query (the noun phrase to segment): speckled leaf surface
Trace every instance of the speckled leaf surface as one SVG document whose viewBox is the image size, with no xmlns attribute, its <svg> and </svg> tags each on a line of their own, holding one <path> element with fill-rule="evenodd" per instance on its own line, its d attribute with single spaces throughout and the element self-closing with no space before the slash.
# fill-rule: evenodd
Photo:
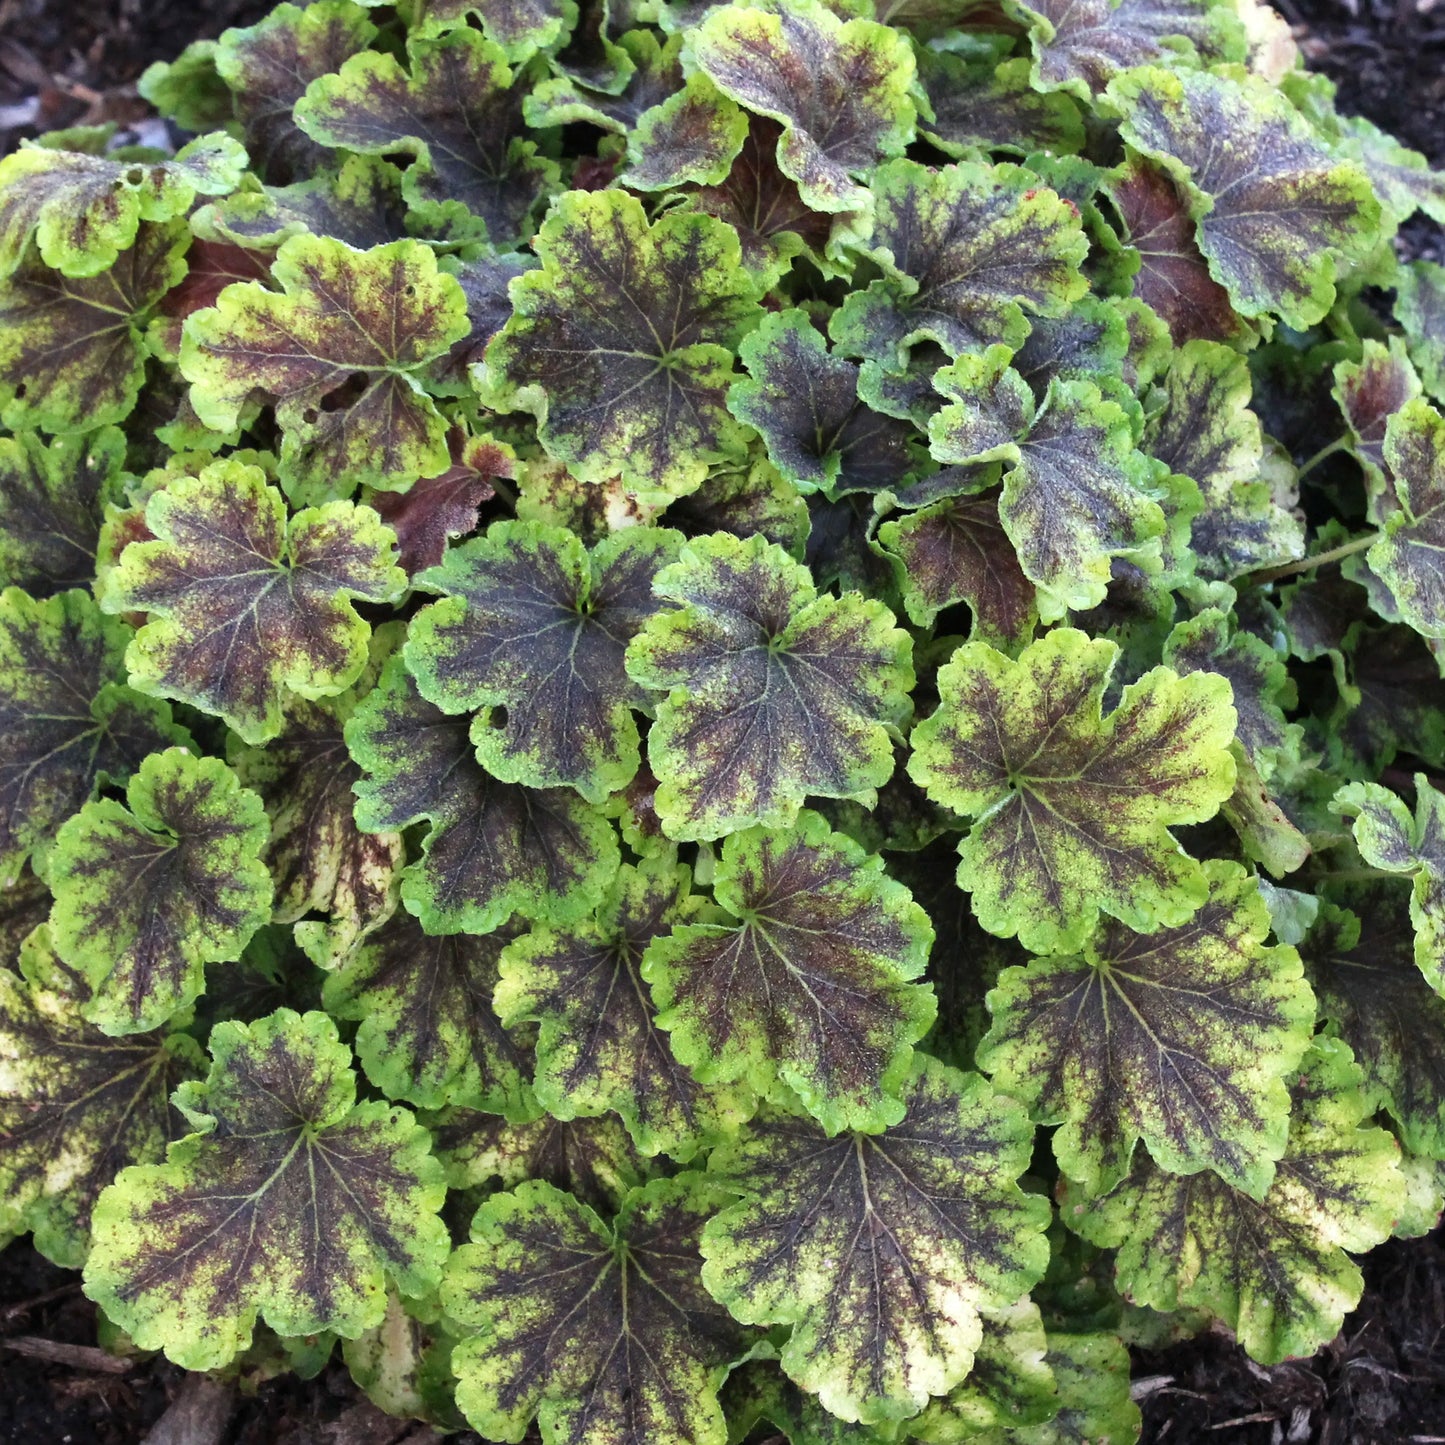
<svg viewBox="0 0 1445 1445">
<path fill-rule="evenodd" d="M 1285 1147 L 1289 1102 L 1284 1080 L 1307 1048 L 1314 1025 L 1314 1002 L 1293 949 L 1262 947 L 1271 921 L 1253 879 L 1234 863 L 1206 863 L 1211 896 L 1188 923 L 1142 935 L 1110 923 L 1092 940 L 1083 956 L 1045 958 L 1005 972 L 988 999 L 994 1025 L 979 1047 L 978 1062 L 1000 1091 L 1027 1103 L 1037 1121 L 1062 1124 L 1052 1142 L 1063 1171 L 1091 1194 L 1106 1191 L 1127 1174 L 1136 1141 L 1142 1139 L 1156 1163 L 1174 1173 L 1195 1173 L 1207 1167 L 1246 1192 L 1262 1194 Z"/>
<path fill-rule="evenodd" d="M 399 655 L 391 658 L 376 687 L 348 721 L 345 734 L 349 750 L 365 776 L 356 786 L 356 819 L 362 830 L 391 831 L 430 821 L 420 857 L 408 867 L 402 890 L 403 901 L 430 933 L 491 932 L 515 911 L 525 918 L 568 922 L 588 913 L 600 899 L 620 860 L 615 830 L 601 814 L 566 791 L 529 789 L 495 780 L 477 763 L 465 718 L 449 717 L 420 696 Z"/>
<path fill-rule="evenodd" d="M 816 211 L 833 212 L 858 210 L 866 194 L 853 177 L 867 176 L 882 159 L 900 154 L 913 137 L 916 117 L 914 52 L 904 36 L 867 18 L 841 19 L 817 0 L 795 0 L 787 5 L 764 3 L 752 8 L 730 6 L 715 8 L 689 37 L 693 60 L 721 91 L 750 111 L 774 119 L 784 127 L 776 149 L 780 170 L 797 184 L 803 200 Z"/>
<path fill-rule="evenodd" d="M 702 1237 L 707 1287 L 745 1323 L 793 1325 L 781 1355 L 784 1371 L 842 1419 L 878 1423 L 901 1421 L 967 1375 L 982 1336 L 981 1307 L 1011 1304 L 1041 1276 L 1048 1257 L 1042 1231 L 1050 1216 L 1045 1200 L 1021 1192 L 1014 1181 L 1027 1165 L 1032 1132 L 1020 1107 L 995 1095 L 978 1077 L 921 1058 L 903 1087 L 904 1117 L 887 1133 L 825 1136 L 812 1119 L 781 1109 L 770 1109 L 712 1156 L 708 1170 L 743 1198 L 709 1222 Z M 931 1319 L 948 1319 L 947 1330 L 929 1329 Z"/>
<path fill-rule="evenodd" d="M 971 892 L 974 911 L 985 928 L 1038 951 L 1072 951 L 1081 947 L 1100 911 L 1143 930 L 1185 923 L 1208 894 L 1205 872 L 1172 840 L 1168 827 L 1211 817 L 1234 787 L 1234 763 L 1227 750 L 1236 726 L 1228 682 L 1203 673 L 1182 678 L 1161 666 L 1125 688 L 1117 708 L 1105 715 L 1102 698 L 1119 654 L 1115 643 L 1056 628 L 1012 660 L 983 643 L 965 643 L 938 675 L 940 707 L 914 730 L 910 772 L 936 802 L 977 819 L 961 847 L 960 886 Z"/>
<path fill-rule="evenodd" d="M 629 528 L 607 537 L 589 552 L 572 532 L 535 523 L 501 521 L 484 536 L 452 550 L 441 566 L 418 577 L 419 586 L 446 594 L 412 619 L 404 656 L 423 696 L 449 713 L 476 713 L 472 734 L 482 766 L 503 781 L 537 787 L 573 787 L 594 804 L 628 783 L 640 764 L 639 734 L 633 712 L 646 697 L 622 665 L 627 644 L 664 603 L 653 595 L 652 580 L 677 554 L 682 536 L 664 528 Z"/>
<path fill-rule="evenodd" d="M 453 1353 L 459 1405 L 473 1427 L 494 1437 L 521 1439 L 532 1416 L 539 1414 L 545 1438 L 567 1445 L 648 1445 L 661 1439 L 681 1445 L 722 1445 L 727 1433 L 716 1392 L 730 1364 L 748 1351 L 748 1336 L 702 1287 L 698 1236 L 715 1202 L 706 1181 L 694 1173 L 632 1190 L 610 1229 L 594 1211 L 546 1182 L 529 1182 L 484 1203 L 472 1225 L 472 1241 L 454 1252 L 441 1294 L 447 1311 L 473 1332 Z"/>
<path fill-rule="evenodd" d="M 821 816 L 807 812 L 788 830 L 755 829 L 733 835 L 724 843 L 712 892 L 729 918 L 679 923 L 649 945 L 642 967 L 675 1055 L 706 1084 L 746 1083 L 760 1095 L 782 1080 L 826 1129 L 878 1128 L 898 1118 L 897 1093 L 908 1073 L 912 1048 L 932 1024 L 936 1006 L 930 989 L 918 984 L 933 938 L 932 926 L 907 889 L 886 875 L 880 859 L 829 828 Z"/>
<path fill-rule="evenodd" d="M 1079 268 L 1087 250 L 1077 210 L 1021 167 L 964 162 L 935 169 L 904 159 L 882 167 L 871 185 L 875 215 L 860 247 L 881 265 L 885 275 L 847 298 L 830 327 L 836 342 L 850 353 L 888 360 L 923 338 L 935 341 L 953 355 L 1001 342 L 1016 350 L 1027 334 L 1026 314 L 1059 315 L 1088 288 Z"/>
<path fill-rule="evenodd" d="M 33 1230 L 37 1248 L 51 1261 L 79 1269 L 90 1246 L 90 1214 L 98 1194 L 127 1164 L 159 1162 L 168 1142 L 186 1132 L 183 1119 L 169 1107 L 172 1089 L 199 1071 L 200 1052 L 190 1038 L 163 1030 L 119 1039 L 108 1037 L 81 1016 L 92 991 L 83 977 L 58 959 L 43 928 L 27 942 L 20 956 L 20 974 L 0 969 L 0 1235 Z"/>
<path fill-rule="evenodd" d="M 123 653 L 133 633 L 123 622 L 103 617 L 87 593 L 71 591 L 37 602 L 15 587 L 0 593 L 0 886 L 12 886 L 31 851 L 49 845 L 60 825 L 91 797 L 101 778 L 123 783 L 152 751 L 191 740 L 173 723 L 168 705 L 142 696 L 124 685 Z"/>
<path fill-rule="evenodd" d="M 311 137 L 326 146 L 372 155 L 409 154 L 414 158 L 402 185 L 408 202 L 436 220 L 457 204 L 483 221 L 487 236 L 495 245 L 509 246 L 526 235 L 528 215 L 557 180 L 557 166 L 539 152 L 522 123 L 523 89 L 515 80 L 502 49 L 465 24 L 436 39 L 414 38 L 408 40 L 406 69 L 394 55 L 368 50 L 347 61 L 336 74 L 315 79 L 295 108 L 296 123 Z"/>
<path fill-rule="evenodd" d="M 223 1021 L 210 1035 L 211 1069 L 206 1081 L 182 1086 L 177 1099 L 196 1131 L 171 1147 L 165 1164 L 133 1166 L 103 1194 L 95 1210 L 95 1243 L 86 1270 L 86 1291 L 142 1348 L 159 1349 L 188 1369 L 217 1369 L 249 1344 L 258 1316 L 283 1336 L 331 1331 L 351 1339 L 382 1322 L 388 1281 L 412 1298 L 436 1288 L 447 1251 L 446 1230 L 437 1213 L 445 1192 L 441 1169 L 429 1152 L 428 1136 L 403 1109 L 376 1102 L 357 1104 L 349 1054 L 326 1015 L 282 1010 L 252 1025 Z"/>
<path fill-rule="evenodd" d="M 359 1023 L 353 1047 L 365 1075 L 389 1098 L 432 1109 L 455 1102 L 513 1117 L 524 1116 L 530 1101 L 527 1086 L 530 1069 L 521 1041 L 501 1024 L 491 1004 L 498 977 L 498 959 L 509 936 L 506 932 L 479 936 L 463 933 L 429 936 L 409 913 L 399 912 L 355 950 L 325 982 L 322 998 L 331 1016 Z"/>
<path fill-rule="evenodd" d="M 88 803 L 60 829 L 49 866 L 55 898 L 51 922 L 56 952 L 90 982 L 93 996 L 84 1005 L 84 1016 L 112 1035 L 156 1029 L 203 991 L 205 963 L 235 959 L 270 914 L 272 879 L 261 858 L 268 830 L 261 798 L 240 786 L 233 772 L 217 759 L 195 757 L 178 747 L 147 756 L 127 787 L 125 805 L 109 798 Z"/>
<path fill-rule="evenodd" d="M 1309 1353 L 1333 1336 L 1363 1290 L 1362 1275 L 1346 1253 L 1367 1250 L 1387 1237 L 1406 1197 L 1397 1144 L 1387 1132 L 1362 1122 L 1368 1116 L 1357 1069 L 1343 1042 L 1317 1040 L 1295 1086 L 1289 1144 L 1268 1194 L 1258 1201 L 1208 1172 L 1183 1177 L 1165 1173 L 1141 1157 L 1129 1179 L 1099 1202 L 1064 1200 L 1064 1219 L 1093 1242 L 1118 1247 L 1118 1281 L 1134 1300 L 1157 1309 L 1202 1308 L 1222 1319 L 1254 1358 L 1266 1364 Z"/>
<path fill-rule="evenodd" d="M 747 1090 L 705 1089 L 673 1055 L 668 1035 L 659 1028 L 640 964 L 651 941 L 708 914 L 706 900 L 690 892 L 691 872 L 667 850 L 620 869 L 594 919 L 564 928 L 538 928 L 508 946 L 502 956 L 494 1006 L 508 1025 L 537 1024 L 535 1091 L 540 1102 L 557 1118 L 595 1117 L 611 1109 L 621 1117 L 643 1155 L 663 1153 L 686 1160 L 752 1109 Z"/>
<path fill-rule="evenodd" d="M 754 823 L 788 824 L 806 796 L 864 796 L 888 779 L 895 766 L 888 731 L 905 721 L 912 678 L 911 641 L 880 602 L 853 594 L 819 595 L 807 568 L 760 535 L 741 540 L 718 533 L 686 544 L 679 560 L 657 576 L 656 593 L 681 608 L 654 616 L 628 647 L 627 670 L 635 682 L 667 696 L 659 700 L 647 750 L 658 783 L 657 808 L 670 838 L 714 838 Z"/>
<path fill-rule="evenodd" d="M 335 239 L 302 234 L 284 242 L 271 269 L 283 288 L 279 293 L 252 281 L 225 288 L 214 307 L 193 314 L 185 323 L 179 366 L 191 385 L 190 402 L 205 425 L 224 431 L 235 427 L 242 406 L 258 392 L 273 402 L 282 428 L 282 473 L 289 494 L 300 503 L 321 502 L 350 494 L 359 482 L 400 488 L 449 466 L 445 422 L 417 380 L 418 370 L 441 356 L 469 331 L 464 294 L 456 279 L 438 270 L 433 251 L 419 242 L 404 239 L 360 253 Z"/>
<path fill-rule="evenodd" d="M 1331 156 L 1289 102 L 1258 79 L 1243 82 L 1203 72 L 1144 67 L 1114 79 L 1107 92 L 1122 114 L 1123 137 L 1186 188 L 1200 249 L 1210 263 L 1210 274 L 1227 289 L 1235 309 L 1245 317 L 1273 314 L 1300 330 L 1321 319 L 1334 301 L 1336 272 L 1368 250 L 1378 227 L 1379 208 L 1363 170 Z"/>
<path fill-rule="evenodd" d="M 1397 508 L 1388 510 L 1381 537 L 1365 553 L 1369 566 L 1387 586 L 1403 620 L 1427 638 L 1445 638 L 1445 567 L 1442 563 L 1442 550 L 1445 546 L 1445 417 L 1420 397 L 1407 402 L 1387 422 L 1382 456 L 1392 475 Z"/>
<path fill-rule="evenodd" d="M 198 478 L 182 477 L 152 495 L 145 520 L 154 540 L 130 545 L 108 578 L 103 605 L 112 612 L 145 611 L 152 616 L 126 650 L 132 685 L 152 694 L 180 699 L 221 717 L 253 746 L 276 736 L 283 726 L 282 702 L 291 695 L 314 699 L 339 694 L 352 684 L 365 666 L 370 626 L 357 615 L 352 599 L 381 602 L 400 596 L 406 577 L 395 564 L 395 540 L 371 509 L 337 501 L 288 516 L 284 501 L 259 468 L 231 459 L 208 466 Z"/>
<path fill-rule="evenodd" d="M 1445 401 L 1445 267 L 1424 261 L 1417 261 L 1400 269 L 1398 276 L 1398 314 L 1408 344 L 1410 356 L 1428 389 L 1437 400 Z"/>
</svg>

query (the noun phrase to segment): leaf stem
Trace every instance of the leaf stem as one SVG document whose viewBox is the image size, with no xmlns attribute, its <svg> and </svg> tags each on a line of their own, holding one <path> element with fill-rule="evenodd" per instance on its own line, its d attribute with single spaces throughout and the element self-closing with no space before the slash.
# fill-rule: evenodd
<svg viewBox="0 0 1445 1445">
<path fill-rule="evenodd" d="M 1379 538 L 1379 532 L 1371 532 L 1327 551 L 1247 574 L 1248 580 L 1258 583 L 1264 583 L 1332 564 L 1373 545 Z"/>
<path fill-rule="evenodd" d="M 1295 480 L 1300 480 L 1319 465 L 1330 457 L 1348 446 L 1350 439 L 1348 435 L 1342 435 L 1323 447 L 1304 462 L 1297 470 Z"/>
</svg>

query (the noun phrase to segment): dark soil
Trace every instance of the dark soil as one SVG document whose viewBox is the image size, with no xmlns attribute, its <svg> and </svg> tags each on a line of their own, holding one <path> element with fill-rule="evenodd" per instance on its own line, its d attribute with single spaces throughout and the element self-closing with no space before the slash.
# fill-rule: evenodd
<svg viewBox="0 0 1445 1445">
<path fill-rule="evenodd" d="M 1445 1445 L 1445 1233 L 1422 1240 L 1390 1243 L 1365 1259 L 1366 1294 L 1337 1340 L 1312 1358 L 1268 1369 L 1255 1365 L 1226 1336 L 1212 1334 L 1136 1357 L 1135 1380 L 1151 1445 Z M 0 151 L 45 128 L 109 120 L 131 125 L 149 113 L 133 83 L 151 61 L 173 57 L 190 41 L 267 14 L 275 0 L 0 0 Z M 50 1266 L 23 1240 L 0 1251 L 0 1445 L 135 1445 L 162 1418 L 186 1376 L 165 1361 L 143 1358 L 122 1373 L 98 1367 L 94 1307 L 80 1294 L 75 1274 Z M 1445 168 L 1445 0 L 1432 9 L 1409 0 L 1273 0 L 1292 24 L 1309 63 L 1338 82 L 1340 109 L 1369 118 Z M 234 1392 L 220 1445 L 421 1445 L 436 1435 L 381 1415 L 360 1399 L 343 1366 L 335 1362 L 310 1383 L 285 1377 Z M 1442 228 L 1417 218 L 1402 237 L 1402 251 L 1445 261 Z M 7 1345 L 19 1337 L 77 1348 L 68 1361 L 40 1361 Z"/>
</svg>

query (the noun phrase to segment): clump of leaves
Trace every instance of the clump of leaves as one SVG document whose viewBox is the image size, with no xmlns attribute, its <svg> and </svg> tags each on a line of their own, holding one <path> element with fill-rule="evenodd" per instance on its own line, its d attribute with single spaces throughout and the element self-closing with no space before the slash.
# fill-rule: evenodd
<svg viewBox="0 0 1445 1445">
<path fill-rule="evenodd" d="M 194 47 L 141 82 L 183 140 L 168 154 L 98 128 L 43 137 L 0 163 L 0 1237 L 31 1232 L 133 1343 L 196 1370 L 236 1370 L 261 1321 L 310 1369 L 334 1346 L 383 1407 L 496 1440 L 596 1445 L 1132 1439 L 1125 1340 L 1218 1324 L 1266 1363 L 1322 1344 L 1361 1292 L 1354 1255 L 1439 1214 L 1445 1120 L 1445 269 L 1397 263 L 1391 238 L 1415 209 L 1445 220 L 1445 181 L 1384 135 L 1339 114 L 1248 4 L 894 4 L 315 0 Z"/>
</svg>

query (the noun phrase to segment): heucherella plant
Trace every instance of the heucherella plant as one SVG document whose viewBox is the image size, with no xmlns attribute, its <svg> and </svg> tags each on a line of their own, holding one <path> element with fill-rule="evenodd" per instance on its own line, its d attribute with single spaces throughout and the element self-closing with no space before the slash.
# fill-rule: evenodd
<svg viewBox="0 0 1445 1445">
<path fill-rule="evenodd" d="M 165 152 L 92 127 L 25 142 L 0 164 L 0 1237 L 31 1233 L 137 1349 L 224 1373 L 264 1348 L 314 1370 L 335 1350 L 382 1408 L 499 1441 L 573 1445 L 1132 1441 L 1128 1346 L 1215 1325 L 1264 1363 L 1319 1347 L 1361 1295 L 1357 1255 L 1440 1214 L 1445 1181 L 1445 267 L 1396 260 L 1395 231 L 1417 209 L 1445 223 L 1445 176 L 1354 118 L 1230 0 L 949 2 L 314 0 L 194 46 L 141 82 L 176 139 Z"/>
</svg>

